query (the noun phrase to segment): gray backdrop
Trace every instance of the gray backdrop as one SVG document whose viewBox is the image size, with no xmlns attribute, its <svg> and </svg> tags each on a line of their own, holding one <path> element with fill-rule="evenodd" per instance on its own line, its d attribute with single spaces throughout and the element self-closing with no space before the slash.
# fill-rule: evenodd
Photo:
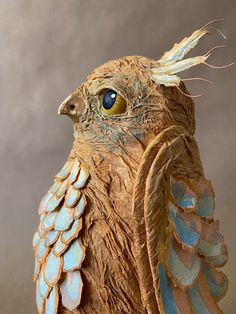
<svg viewBox="0 0 236 314">
<path fill-rule="evenodd" d="M 32 282 L 33 258 L 31 239 L 38 222 L 37 208 L 42 196 L 50 185 L 53 177 L 65 160 L 72 143 L 72 128 L 70 119 L 57 116 L 58 105 L 86 76 L 93 68 L 108 60 L 125 55 L 137 54 L 157 58 L 175 42 L 188 35 L 196 28 L 215 18 L 223 17 L 225 21 L 218 26 L 229 36 L 227 42 L 213 30 L 213 34 L 202 40 L 195 53 L 204 52 L 217 44 L 228 44 L 224 51 L 216 51 L 210 62 L 216 64 L 228 63 L 236 58 L 236 35 L 235 28 L 236 4 L 235 0 L 220 1 L 216 0 L 133 0 L 115 1 L 101 0 L 6 0 L 0 0 L 0 93 L 1 97 L 0 114 L 1 121 L 0 126 L 1 205 L 0 218 L 0 314 L 27 314 L 36 313 L 34 302 L 34 286 Z M 235 199 L 235 177 L 236 145 L 235 141 L 236 105 L 235 66 L 225 70 L 217 70 L 201 66 L 187 72 L 187 76 L 199 76 L 208 78 L 214 81 L 212 85 L 201 82 L 188 82 L 191 93 L 201 92 L 203 96 L 196 100 L 197 136 L 206 176 L 212 180 L 216 195 L 216 216 L 221 220 L 221 229 L 229 246 L 230 258 L 225 269 L 230 279 L 230 290 L 221 305 L 227 314 L 235 313 L 236 270 L 235 229 L 236 216 Z"/>
</svg>

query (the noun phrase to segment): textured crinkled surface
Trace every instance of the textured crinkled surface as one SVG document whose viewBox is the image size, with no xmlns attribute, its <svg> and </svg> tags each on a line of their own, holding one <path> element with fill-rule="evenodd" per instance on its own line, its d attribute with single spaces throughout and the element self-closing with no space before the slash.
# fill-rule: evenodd
<svg viewBox="0 0 236 314">
<path fill-rule="evenodd" d="M 205 179 L 196 142 L 193 136 L 195 129 L 194 106 L 191 98 L 186 96 L 178 89 L 155 84 L 150 78 L 150 69 L 157 67 L 157 62 L 141 56 L 131 56 L 108 62 L 93 71 L 86 81 L 61 104 L 59 113 L 66 114 L 73 120 L 75 140 L 70 154 L 66 163 L 56 176 L 55 181 L 41 203 L 39 210 L 41 216 L 39 228 L 33 239 L 37 261 L 35 269 L 36 283 L 38 290 L 37 302 L 39 311 L 56 310 L 60 313 L 101 314 L 110 313 L 145 314 L 174 313 L 183 314 L 222 313 L 217 303 L 227 291 L 227 278 L 216 269 L 226 263 L 227 251 L 217 224 L 214 220 L 214 193 L 209 181 Z M 126 100 L 126 112 L 121 114 L 110 116 L 101 112 L 101 95 L 107 88 L 112 88 Z M 180 83 L 182 91 L 187 92 L 184 84 Z M 217 234 L 217 242 L 213 234 Z"/>
</svg>

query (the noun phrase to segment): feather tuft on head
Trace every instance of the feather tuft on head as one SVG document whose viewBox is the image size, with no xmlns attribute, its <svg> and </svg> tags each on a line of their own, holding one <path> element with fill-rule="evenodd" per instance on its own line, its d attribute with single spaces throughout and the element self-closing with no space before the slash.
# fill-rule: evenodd
<svg viewBox="0 0 236 314">
<path fill-rule="evenodd" d="M 167 87 L 174 86 L 179 87 L 181 80 L 181 78 L 176 74 L 197 65 L 201 64 L 205 64 L 211 66 L 205 61 L 210 57 L 210 53 L 213 49 L 223 47 L 219 46 L 213 48 L 204 55 L 190 58 L 184 59 L 185 55 L 196 46 L 199 40 L 204 36 L 209 33 L 209 28 L 213 28 L 208 26 L 212 23 L 223 19 L 218 19 L 220 20 L 215 20 L 207 24 L 199 30 L 194 31 L 190 37 L 186 37 L 180 42 L 175 44 L 171 50 L 164 53 L 164 54 L 157 62 L 157 66 L 152 68 L 151 69 L 151 80 L 158 84 L 162 84 Z M 228 64 L 230 65 L 216 68 L 223 68 L 231 65 L 235 63 Z"/>
</svg>

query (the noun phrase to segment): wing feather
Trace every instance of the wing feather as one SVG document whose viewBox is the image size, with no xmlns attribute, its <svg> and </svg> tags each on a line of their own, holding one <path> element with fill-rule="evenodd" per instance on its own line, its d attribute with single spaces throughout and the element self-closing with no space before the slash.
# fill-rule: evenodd
<svg viewBox="0 0 236 314">
<path fill-rule="evenodd" d="M 134 196 L 134 207 L 136 247 L 136 252 L 140 252 L 140 246 L 143 254 L 136 256 L 140 276 L 143 280 L 141 287 L 147 296 L 145 305 L 148 313 L 182 314 L 191 313 L 200 314 L 204 313 L 209 314 L 222 312 L 216 302 L 226 294 L 228 281 L 225 275 L 216 269 L 227 261 L 227 250 L 222 236 L 219 232 L 219 223 L 214 220 L 214 193 L 210 181 L 206 180 L 204 176 L 196 143 L 193 137 L 182 127 L 173 126 L 161 133 L 150 145 L 144 155 L 138 174 Z M 151 308 L 153 292 L 159 309 L 154 312 Z M 146 252 L 148 256 L 148 262 L 142 257 Z M 145 234 L 141 234 L 141 227 L 145 229 Z M 139 218 L 142 223 L 137 223 Z M 143 183 L 143 190 L 140 188 Z"/>
<path fill-rule="evenodd" d="M 87 203 L 85 195 L 83 191 L 89 176 L 87 169 L 83 166 L 77 158 L 69 158 L 65 164 L 55 177 L 54 182 L 47 193 L 42 200 L 39 207 L 40 221 L 39 227 L 33 238 L 33 246 L 35 253 L 35 261 L 34 280 L 36 280 L 36 302 L 39 313 L 57 313 L 59 294 L 59 290 L 62 296 L 62 302 L 65 307 L 71 310 L 78 306 L 81 300 L 81 296 L 83 283 L 79 270 L 85 257 L 85 247 L 80 238 L 80 232 L 82 228 L 82 220 L 81 216 Z M 69 287 L 71 282 L 73 287 Z"/>
</svg>

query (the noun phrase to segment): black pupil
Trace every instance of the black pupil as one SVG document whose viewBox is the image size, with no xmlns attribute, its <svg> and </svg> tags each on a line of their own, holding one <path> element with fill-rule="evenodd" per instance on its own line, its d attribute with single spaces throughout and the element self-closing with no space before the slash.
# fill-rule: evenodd
<svg viewBox="0 0 236 314">
<path fill-rule="evenodd" d="M 108 90 L 104 93 L 103 100 L 103 107 L 106 109 L 111 109 L 114 104 L 116 100 L 117 93 L 113 90 Z"/>
</svg>

